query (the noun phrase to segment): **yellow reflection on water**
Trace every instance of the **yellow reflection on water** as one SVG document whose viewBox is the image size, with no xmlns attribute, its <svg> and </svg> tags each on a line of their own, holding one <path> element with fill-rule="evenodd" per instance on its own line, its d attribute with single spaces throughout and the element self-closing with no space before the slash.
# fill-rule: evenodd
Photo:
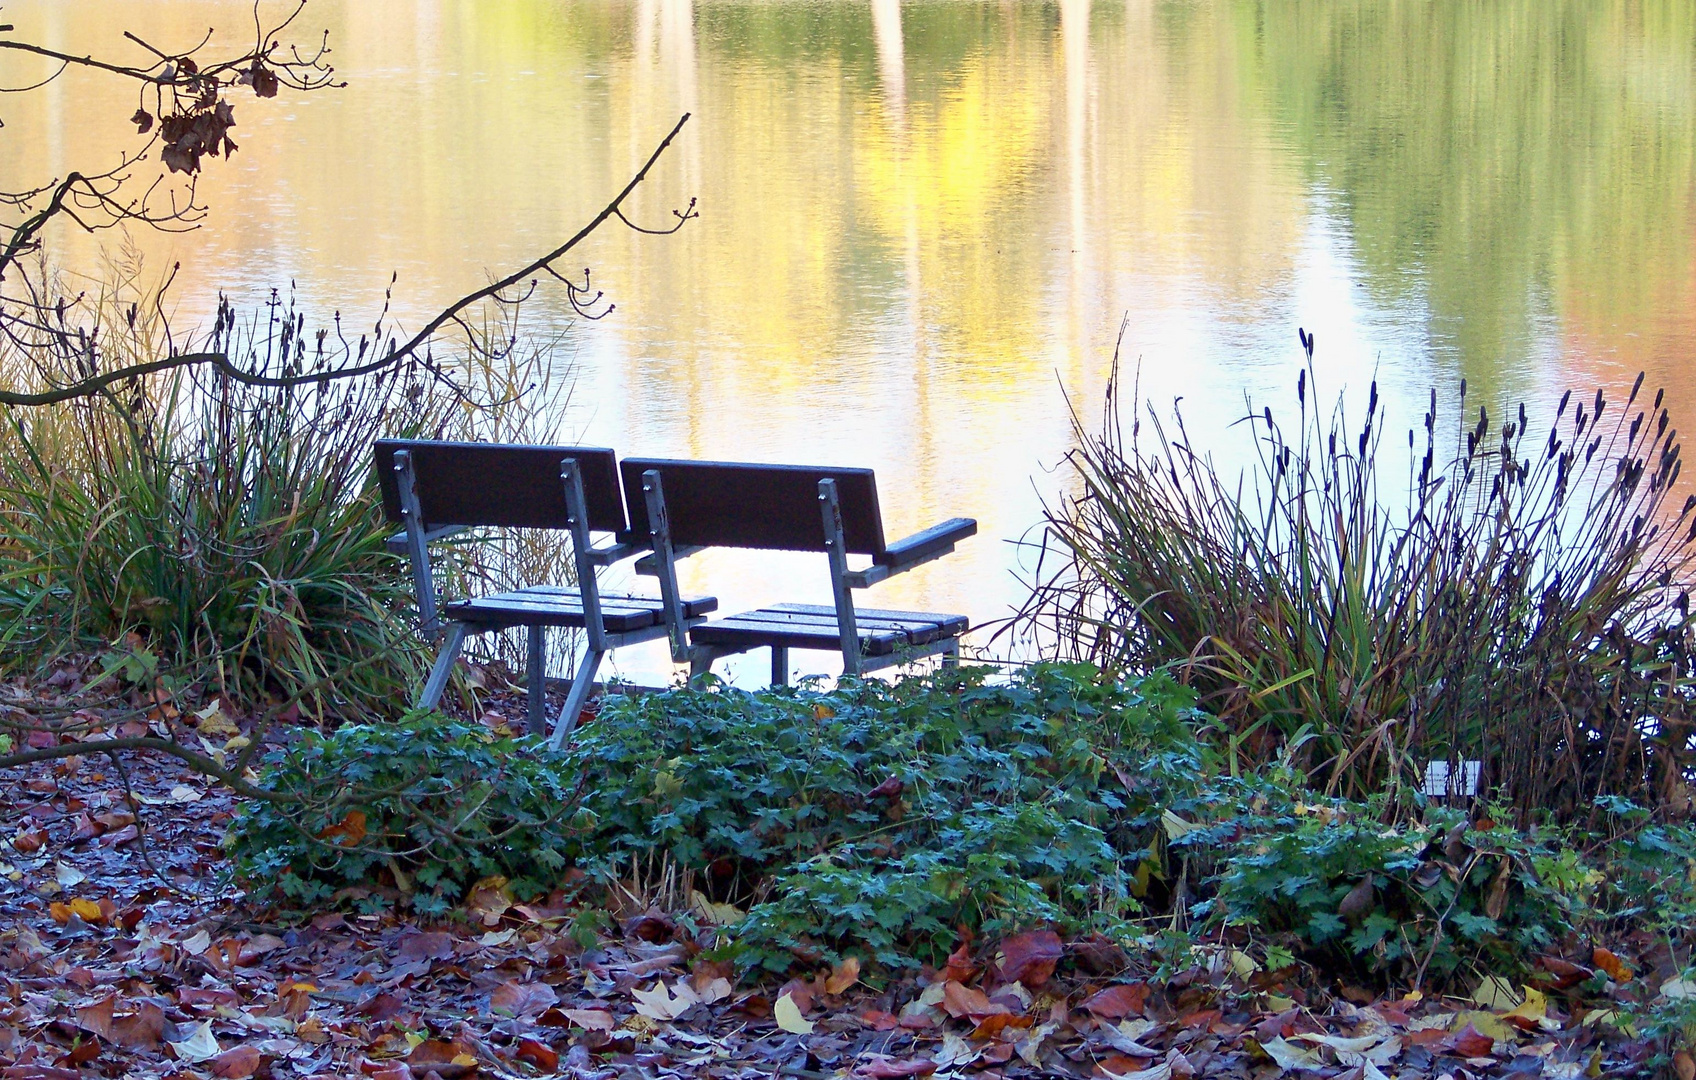
<svg viewBox="0 0 1696 1080">
<path fill-rule="evenodd" d="M 250 302 L 292 281 L 311 309 L 368 325 L 394 272 L 394 311 L 410 322 L 567 236 L 616 190 L 683 110 L 695 117 L 635 204 L 637 219 L 654 226 L 696 196 L 702 218 L 671 239 L 607 231 L 580 253 L 620 308 L 606 322 L 573 328 L 559 359 L 578 379 L 576 424 L 585 439 L 640 453 L 867 464 L 879 468 L 892 535 L 959 513 L 980 517 L 984 533 L 955 556 L 873 592 L 870 600 L 997 616 L 1019 597 L 1010 545 L 1065 488 L 1051 468 L 1071 444 L 1065 392 L 1089 415 L 1103 387 L 1121 319 L 1147 396 L 1184 399 L 1193 435 L 1225 447 L 1245 391 L 1280 401 L 1296 368 L 1295 326 L 1317 330 L 1327 385 L 1382 379 L 1393 407 L 1464 375 L 1493 400 L 1556 396 L 1566 380 L 1624 382 L 1645 366 L 1679 406 L 1696 407 L 1690 360 L 1696 339 L 1696 10 L 1684 0 L 1285 0 L 510 0 L 312 0 L 300 26 L 329 31 L 347 90 L 237 105 L 239 154 L 209 167 L 200 187 L 212 216 L 190 237 L 137 236 L 156 269 L 180 259 L 180 321 L 207 312 L 218 289 Z M 107 161 L 134 140 L 129 88 L 75 74 L 39 93 L 0 101 L 0 183 L 10 186 Z M 68 49 L 124 55 L 124 27 L 178 47 L 215 25 L 240 36 L 250 17 L 246 1 L 166 0 L 140 8 L 107 0 L 15 0 L 4 9 L 21 34 Z M 690 587 L 719 593 L 725 605 L 827 597 L 822 563 L 719 553 L 695 569 Z M 71 265 L 95 266 L 102 237 L 58 237 Z M 28 82 L 36 68 L 7 58 L 0 82 Z M 566 325 L 556 299 L 537 309 L 538 328 Z M 627 671 L 652 676 L 662 659 L 626 658 Z"/>
</svg>

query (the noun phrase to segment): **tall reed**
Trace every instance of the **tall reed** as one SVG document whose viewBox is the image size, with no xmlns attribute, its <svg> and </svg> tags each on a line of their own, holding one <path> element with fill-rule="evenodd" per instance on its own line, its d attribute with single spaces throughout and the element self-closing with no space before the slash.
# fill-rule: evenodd
<svg viewBox="0 0 1696 1080">
<path fill-rule="evenodd" d="M 1567 818 L 1589 814 L 1598 795 L 1616 794 L 1680 813 L 1690 809 L 1692 625 L 1688 593 L 1696 551 L 1696 495 L 1676 502 L 1681 447 L 1659 394 L 1641 404 L 1642 375 L 1623 404 L 1568 393 L 1535 437 L 1524 405 L 1503 423 L 1469 404 L 1463 380 L 1458 417 L 1442 419 L 1433 389 L 1421 432 L 1410 430 L 1405 497 L 1388 497 L 1383 407 L 1374 381 L 1363 417 L 1351 421 L 1342 396 L 1327 411 L 1314 399 L 1311 340 L 1303 334 L 1309 364 L 1297 379 L 1295 423 L 1287 429 L 1268 407 L 1247 411 L 1256 453 L 1240 476 L 1231 479 L 1193 445 L 1178 413 L 1168 422 L 1132 397 L 1129 433 L 1116 371 L 1099 431 L 1090 431 L 1074 412 L 1077 447 L 1069 456 L 1079 493 L 1048 509 L 1045 528 L 1061 563 L 1041 571 L 1019 625 L 1063 653 L 1140 670 L 1171 665 L 1202 691 L 1236 762 L 1293 751 L 1324 790 L 1357 797 L 1387 789 L 1411 795 L 1430 760 L 1480 760 L 1484 789 L 1525 811 L 1543 807 Z"/>
<path fill-rule="evenodd" d="M 413 364 L 359 379 L 256 388 L 204 371 L 185 370 L 125 384 L 119 391 L 47 407 L 8 409 L 0 419 L 0 659 L 12 668 L 33 666 L 68 650 L 97 649 L 136 633 L 178 684 L 196 683 L 243 706 L 300 697 L 303 710 L 326 717 L 404 709 L 429 656 L 417 633 L 411 582 L 403 561 L 384 549 L 393 527 L 385 523 L 371 473 L 371 442 L 383 435 L 446 437 L 515 436 L 558 420 L 560 400 L 547 346 L 522 346 L 505 311 L 470 331 L 485 346 L 436 361 L 437 374 Z M 211 339 L 254 369 L 299 376 L 322 364 L 326 335 L 306 333 L 304 316 L 277 297 L 246 322 L 221 305 Z M 164 319 L 137 304 L 136 270 L 120 271 L 82 310 L 108 364 L 162 356 L 169 346 Z M 562 568 L 556 539 L 510 536 L 497 551 L 469 542 L 447 550 L 443 570 L 450 584 L 472 587 Z M 0 377 L 18 389 L 74 380 L 78 358 L 55 355 L 45 341 L 0 347 Z"/>
</svg>

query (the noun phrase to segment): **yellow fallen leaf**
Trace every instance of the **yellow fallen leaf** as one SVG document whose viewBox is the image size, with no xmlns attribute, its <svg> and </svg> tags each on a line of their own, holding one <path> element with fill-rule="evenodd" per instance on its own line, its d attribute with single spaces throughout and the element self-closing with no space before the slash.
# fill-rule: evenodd
<svg viewBox="0 0 1696 1080">
<path fill-rule="evenodd" d="M 84 898 L 74 898 L 69 903 L 70 911 L 87 923 L 96 923 L 102 921 L 104 916 L 98 903 Z"/>
<path fill-rule="evenodd" d="M 785 1032 L 801 1035 L 811 1035 L 815 1030 L 815 1025 L 803 1017 L 792 996 L 786 993 L 780 997 L 774 1005 L 773 1014 L 778 1027 Z"/>
<path fill-rule="evenodd" d="M 197 720 L 196 727 L 201 734 L 208 737 L 229 739 L 240 734 L 239 727 L 222 711 L 220 698 L 205 708 L 194 713 Z"/>
<path fill-rule="evenodd" d="M 1482 1008 L 1498 1012 L 1503 1012 L 1520 1006 L 1521 999 L 1509 981 L 1499 976 L 1492 975 L 1485 978 L 1474 992 L 1471 999 L 1476 1004 Z"/>
<path fill-rule="evenodd" d="M 1200 825 L 1187 821 L 1168 809 L 1162 811 L 1161 820 L 1169 840 L 1175 841 L 1201 828 Z"/>
<path fill-rule="evenodd" d="M 717 926 L 728 926 L 736 924 L 744 917 L 745 912 L 730 903 L 714 903 L 698 890 L 692 890 L 690 894 L 691 909 L 707 923 Z"/>
<path fill-rule="evenodd" d="M 1516 1042 L 1520 1033 L 1517 1029 L 1505 1022 L 1495 1013 L 1481 1010 L 1459 1011 L 1452 1017 L 1451 1030 L 1460 1031 L 1469 1023 L 1480 1033 L 1497 1042 Z"/>
<path fill-rule="evenodd" d="M 1541 1021 L 1546 1018 L 1547 1012 L 1546 996 L 1541 992 L 1529 986 L 1525 986 L 1525 1000 L 1519 1006 L 1504 1014 L 1504 1018 L 1517 1018 L 1535 1022 Z"/>
</svg>

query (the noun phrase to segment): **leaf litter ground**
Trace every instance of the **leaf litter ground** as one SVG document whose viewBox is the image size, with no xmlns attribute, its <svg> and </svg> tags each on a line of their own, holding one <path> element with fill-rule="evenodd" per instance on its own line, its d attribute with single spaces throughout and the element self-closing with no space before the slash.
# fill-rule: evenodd
<svg viewBox="0 0 1696 1080">
<path fill-rule="evenodd" d="M 475 893 L 455 919 L 424 925 L 403 915 L 326 913 L 289 920 L 247 904 L 224 884 L 221 837 L 234 808 L 231 794 L 170 763 L 123 757 L 133 802 L 110 758 L 89 756 L 0 774 L 0 778 L 0 1080 L 88 1077 L 533 1077 L 899 1077 L 1344 1078 L 1598 1077 L 1648 1075 L 1649 1047 L 1613 1026 L 1605 999 L 1588 1003 L 1489 982 L 1473 1000 L 1370 997 L 1311 976 L 1260 971 L 1241 951 L 1199 951 L 1196 966 L 1162 981 L 1104 940 L 1065 941 L 1043 930 L 958 950 L 947 966 L 868 984 L 852 961 L 780 985 L 734 986 L 729 966 L 709 961 L 676 919 L 656 909 L 637 914 L 587 948 L 571 931 L 578 911 L 561 901 L 514 905 L 497 885 Z M 1587 965 L 1548 958 L 1555 985 L 1573 986 L 1595 975 Z M 1626 962 L 1598 953 L 1603 969 Z"/>
</svg>

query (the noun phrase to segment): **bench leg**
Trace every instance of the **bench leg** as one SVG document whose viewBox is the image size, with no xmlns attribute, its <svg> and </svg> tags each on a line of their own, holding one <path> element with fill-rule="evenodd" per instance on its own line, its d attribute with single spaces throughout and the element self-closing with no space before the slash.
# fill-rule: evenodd
<svg viewBox="0 0 1696 1080">
<path fill-rule="evenodd" d="M 546 731 L 546 652 L 545 627 L 538 625 L 528 626 L 528 654 L 526 672 L 526 679 L 528 702 L 528 731 L 533 734 L 539 734 Z"/>
<path fill-rule="evenodd" d="M 959 666 L 959 640 L 956 638 L 948 643 L 941 655 L 941 666 L 945 668 L 954 668 Z"/>
<path fill-rule="evenodd" d="M 574 729 L 592 687 L 598 666 L 606 653 L 600 651 L 586 650 L 583 660 L 575 677 L 563 707 L 556 721 L 549 745 L 558 750 L 563 744 L 564 740 Z"/>
<path fill-rule="evenodd" d="M 778 687 L 787 685 L 788 663 L 788 646 L 773 644 L 771 648 L 771 686 Z"/>
<path fill-rule="evenodd" d="M 446 637 L 438 653 L 416 707 L 422 709 L 434 709 L 439 702 L 448 682 L 455 661 L 458 657 L 467 631 L 467 624 L 460 622 L 449 623 Z"/>
</svg>

